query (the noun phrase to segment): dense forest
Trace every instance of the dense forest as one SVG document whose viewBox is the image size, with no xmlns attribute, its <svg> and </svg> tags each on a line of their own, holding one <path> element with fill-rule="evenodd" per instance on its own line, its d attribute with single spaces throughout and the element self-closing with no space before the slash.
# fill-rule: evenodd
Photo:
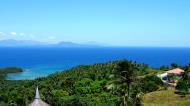
<svg viewBox="0 0 190 106">
<path fill-rule="evenodd" d="M 163 89 L 166 89 L 161 80 L 156 75 L 161 72 L 167 69 L 178 67 L 177 65 L 173 64 L 172 67 L 166 67 L 164 66 L 159 69 L 155 69 L 151 68 L 147 65 L 143 64 L 138 64 L 131 61 L 124 60 L 120 61 L 116 61 L 102 64 L 87 65 L 83 66 L 83 65 L 77 67 L 50 75 L 47 77 L 38 78 L 34 80 L 11 81 L 3 79 L 0 80 L 0 106 L 25 106 L 29 104 L 34 99 L 35 91 L 35 87 L 38 86 L 40 91 L 40 95 L 43 100 L 52 106 L 131 106 L 135 105 L 138 106 L 142 105 L 142 96 L 147 93 Z M 186 73 L 184 74 L 184 78 L 187 82 L 187 86 L 190 87 L 190 82 L 188 74 L 189 70 L 189 66 L 180 68 L 186 68 Z M 183 90 L 184 87 L 177 87 Z M 184 84 L 184 81 L 179 82 Z"/>
</svg>

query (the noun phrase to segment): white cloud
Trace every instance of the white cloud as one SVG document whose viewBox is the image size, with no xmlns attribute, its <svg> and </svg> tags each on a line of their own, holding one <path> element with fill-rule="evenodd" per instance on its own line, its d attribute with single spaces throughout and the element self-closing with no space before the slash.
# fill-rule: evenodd
<svg viewBox="0 0 190 106">
<path fill-rule="evenodd" d="M 3 32 L 0 32 L 0 36 L 2 36 L 7 35 Z"/>
<path fill-rule="evenodd" d="M 19 33 L 20 36 L 24 36 L 26 34 L 22 33 Z"/>
<path fill-rule="evenodd" d="M 10 34 L 14 36 L 18 34 L 15 32 L 10 32 Z"/>
<path fill-rule="evenodd" d="M 54 36 L 49 36 L 48 39 L 53 40 L 57 38 Z"/>
</svg>

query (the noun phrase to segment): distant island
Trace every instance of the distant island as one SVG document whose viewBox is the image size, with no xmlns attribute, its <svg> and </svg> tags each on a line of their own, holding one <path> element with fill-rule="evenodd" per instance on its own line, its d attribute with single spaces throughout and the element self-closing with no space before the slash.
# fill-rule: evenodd
<svg viewBox="0 0 190 106">
<path fill-rule="evenodd" d="M 7 75 L 7 74 L 14 73 L 18 73 L 23 72 L 23 69 L 22 68 L 14 67 L 8 67 L 4 68 L 0 68 L 0 80 L 5 79 Z"/>
<path fill-rule="evenodd" d="M 95 44 L 96 43 L 89 44 L 91 43 L 87 43 L 79 44 L 80 43 L 67 42 L 63 41 L 53 44 L 45 42 L 36 41 L 28 40 L 20 40 L 9 39 L 5 40 L 0 40 L 0 47 L 74 47 L 78 48 L 83 47 L 103 47 L 106 45 L 102 45 L 97 43 Z"/>
</svg>

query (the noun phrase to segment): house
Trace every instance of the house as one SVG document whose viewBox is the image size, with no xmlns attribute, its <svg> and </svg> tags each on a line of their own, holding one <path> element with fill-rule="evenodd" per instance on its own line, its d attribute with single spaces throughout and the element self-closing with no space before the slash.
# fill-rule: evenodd
<svg viewBox="0 0 190 106">
<path fill-rule="evenodd" d="M 160 79 L 161 77 L 161 79 L 165 85 L 172 87 L 175 87 L 177 85 L 177 81 L 181 78 L 181 74 L 185 72 L 185 71 L 179 68 L 177 68 L 167 71 L 164 73 L 157 75 Z"/>
<path fill-rule="evenodd" d="M 158 74 L 157 76 L 162 79 L 163 79 L 169 76 L 170 75 L 174 75 L 179 76 L 183 73 L 185 72 L 185 71 L 179 68 L 176 68 L 171 70 L 164 72 L 166 73 Z"/>
</svg>

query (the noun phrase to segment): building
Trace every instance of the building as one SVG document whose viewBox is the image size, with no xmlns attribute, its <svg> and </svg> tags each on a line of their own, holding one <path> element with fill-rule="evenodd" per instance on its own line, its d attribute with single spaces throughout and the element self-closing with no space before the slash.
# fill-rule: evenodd
<svg viewBox="0 0 190 106">
<path fill-rule="evenodd" d="M 175 68 L 177 69 L 173 69 L 166 72 L 167 73 L 169 74 L 180 75 L 185 72 L 185 71 L 179 68 Z"/>
<path fill-rule="evenodd" d="M 171 70 L 164 72 L 166 73 L 158 74 L 157 76 L 162 79 L 167 78 L 168 75 L 174 75 L 179 76 L 183 73 L 185 72 L 185 71 L 179 68 L 176 68 Z"/>
<path fill-rule="evenodd" d="M 162 79 L 167 78 L 168 74 L 169 73 L 161 73 L 163 74 L 158 74 L 157 76 Z"/>
<path fill-rule="evenodd" d="M 165 73 L 160 74 L 156 75 L 160 78 L 161 78 L 161 79 L 164 84 L 165 85 L 169 87 L 176 87 L 178 80 L 181 79 L 181 74 L 185 72 L 185 71 L 179 68 L 177 68 L 170 70 L 165 72 Z"/>
<path fill-rule="evenodd" d="M 43 101 L 41 100 L 38 88 L 38 85 L 36 88 L 36 92 L 34 100 L 31 104 L 27 105 L 30 106 L 51 106 L 49 105 Z"/>
</svg>

